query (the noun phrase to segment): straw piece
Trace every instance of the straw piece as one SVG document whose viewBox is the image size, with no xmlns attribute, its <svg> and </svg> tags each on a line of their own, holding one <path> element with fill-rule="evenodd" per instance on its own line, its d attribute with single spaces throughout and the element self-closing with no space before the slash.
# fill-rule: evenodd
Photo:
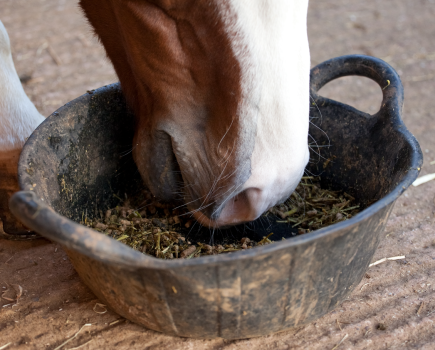
<svg viewBox="0 0 435 350">
<path fill-rule="evenodd" d="M 420 177 L 414 181 L 412 185 L 416 187 L 420 185 L 435 179 L 435 173 L 431 173 L 433 174 L 428 174 L 421 177 Z"/>
<path fill-rule="evenodd" d="M 371 267 L 377 265 L 386 261 L 387 259 L 388 258 L 383 258 L 375 262 L 370 264 L 369 267 Z"/>
<path fill-rule="evenodd" d="M 340 344 L 348 337 L 348 334 L 346 334 L 343 338 L 332 350 L 333 350 L 337 349 Z"/>
<path fill-rule="evenodd" d="M 99 314 L 103 314 L 107 312 L 108 311 L 106 307 L 106 305 L 100 303 L 96 303 L 94 307 L 93 306 L 93 311 Z M 101 309 L 101 311 L 100 311 L 96 309 Z"/>
<path fill-rule="evenodd" d="M 370 264 L 369 267 L 371 267 L 379 264 L 384 262 L 388 260 L 389 261 L 405 259 L 405 256 L 394 256 L 396 257 L 383 258 L 375 262 Z"/>
<path fill-rule="evenodd" d="M 118 319 L 119 320 L 116 320 L 110 323 L 109 325 L 111 326 L 120 322 L 122 321 Z"/>
<path fill-rule="evenodd" d="M 76 338 L 78 334 L 82 331 L 84 327 L 91 326 L 93 325 L 91 324 L 84 324 L 75 335 L 68 339 L 63 343 L 54 349 L 55 350 L 57 350 L 61 348 L 72 340 Z"/>
<path fill-rule="evenodd" d="M 390 261 L 397 260 L 405 259 L 405 256 L 395 256 L 397 257 L 392 257 L 386 259 L 388 260 L 392 260 Z"/>
</svg>

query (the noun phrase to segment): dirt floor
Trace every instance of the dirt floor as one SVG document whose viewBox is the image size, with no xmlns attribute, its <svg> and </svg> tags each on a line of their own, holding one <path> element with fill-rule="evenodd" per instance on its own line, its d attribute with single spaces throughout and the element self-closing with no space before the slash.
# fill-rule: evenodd
<svg viewBox="0 0 435 350">
<path fill-rule="evenodd" d="M 54 349 L 78 332 L 84 324 L 92 323 L 61 349 L 129 349 L 202 349 L 206 350 L 273 349 L 435 349 L 435 180 L 416 188 L 410 188 L 397 202 L 386 229 L 384 238 L 375 254 L 374 261 L 386 257 L 405 255 L 405 260 L 385 262 L 369 269 L 365 278 L 349 297 L 335 311 L 308 325 L 266 337 L 238 341 L 186 339 L 168 336 L 145 329 L 121 318 L 111 311 L 95 307 L 99 301 L 80 280 L 60 246 L 44 240 L 29 242 L 0 241 L 0 290 L 10 289 L 0 301 L 0 349 Z M 435 165 L 429 165 L 435 158 L 435 101 L 433 97 L 435 78 L 435 0 L 311 0 L 309 12 L 309 34 L 313 65 L 342 54 L 361 53 L 380 57 L 392 64 L 402 77 L 405 88 L 404 120 L 420 142 L 425 157 L 422 174 L 435 173 Z M 19 75 L 26 77 L 25 90 L 41 112 L 47 116 L 63 104 L 89 90 L 117 80 L 99 44 L 91 37 L 89 29 L 77 8 L 76 0 L 0 0 L 0 16 L 11 37 L 14 58 Z M 381 102 L 381 89 L 374 83 L 362 78 L 344 78 L 330 84 L 320 92 L 325 95 L 350 104 L 369 113 L 375 113 Z M 19 285 L 24 289 L 18 303 L 9 301 L 19 292 Z"/>
</svg>

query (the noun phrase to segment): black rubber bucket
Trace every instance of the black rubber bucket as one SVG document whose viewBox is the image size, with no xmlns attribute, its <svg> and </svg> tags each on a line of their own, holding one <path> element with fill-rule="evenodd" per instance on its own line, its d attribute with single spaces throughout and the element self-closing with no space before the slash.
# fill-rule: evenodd
<svg viewBox="0 0 435 350">
<path fill-rule="evenodd" d="M 102 302 L 124 317 L 151 329 L 173 335 L 200 338 L 221 338 L 234 339 L 261 336 L 313 321 L 336 307 L 360 282 L 375 252 L 394 202 L 418 176 L 422 160 L 420 147 L 401 120 L 403 90 L 399 77 L 389 65 L 379 59 L 363 56 L 346 56 L 330 60 L 314 68 L 311 73 L 312 117 L 314 122 L 322 114 L 322 132 L 314 126 L 310 132 L 320 145 L 333 145 L 321 148 L 324 158 L 336 157 L 324 170 L 322 162 L 312 164 L 309 171 L 320 174 L 323 184 L 334 189 L 344 189 L 366 207 L 361 213 L 346 221 L 309 233 L 250 250 L 186 260 L 163 260 L 144 255 L 100 233 L 78 224 L 84 213 L 90 218 L 98 212 L 98 208 L 112 207 L 118 203 L 114 194 L 133 193 L 140 182 L 134 163 L 121 155 L 131 146 L 133 118 L 127 108 L 118 85 L 107 86 L 81 96 L 53 113 L 31 136 L 24 147 L 19 164 L 20 185 L 23 191 L 14 195 L 10 204 L 11 210 L 25 225 L 46 237 L 63 245 L 80 276 Z M 376 115 L 368 115 L 346 105 L 318 96 L 317 91 L 329 81 L 345 75 L 359 75 L 371 78 L 383 88 L 382 108 Z"/>
</svg>

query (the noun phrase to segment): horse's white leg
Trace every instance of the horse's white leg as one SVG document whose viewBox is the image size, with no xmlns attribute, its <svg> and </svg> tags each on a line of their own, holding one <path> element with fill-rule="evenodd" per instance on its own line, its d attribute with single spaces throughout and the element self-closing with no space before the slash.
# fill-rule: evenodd
<svg viewBox="0 0 435 350">
<path fill-rule="evenodd" d="M 9 38 L 5 28 L 0 20 L 0 237 L 6 237 L 10 234 L 9 238 L 18 237 L 28 232 L 19 222 L 17 222 L 9 211 L 8 202 L 11 195 L 15 192 L 19 190 L 17 171 L 18 162 L 21 150 L 26 140 L 37 126 L 45 119 L 37 110 L 24 91 L 14 66 L 12 58 Z"/>
</svg>

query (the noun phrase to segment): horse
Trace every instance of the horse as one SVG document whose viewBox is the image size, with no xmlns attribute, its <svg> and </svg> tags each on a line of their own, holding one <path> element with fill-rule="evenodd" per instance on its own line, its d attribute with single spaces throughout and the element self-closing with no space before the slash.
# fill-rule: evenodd
<svg viewBox="0 0 435 350">
<path fill-rule="evenodd" d="M 224 227 L 254 220 L 271 207 L 286 200 L 296 187 L 302 176 L 309 157 L 308 143 L 310 58 L 307 31 L 308 0 L 128 0 L 79 0 L 80 7 L 102 45 L 117 74 L 127 102 L 135 114 L 136 125 L 131 152 L 144 183 L 156 197 L 165 202 L 181 200 L 198 222 L 209 227 Z M 0 129 L 0 139 L 17 130 L 13 127 L 6 130 Z M 3 116 L 0 108 L 0 121 L 13 117 Z"/>
<path fill-rule="evenodd" d="M 133 144 L 133 156 L 143 179 L 154 195 L 166 201 L 175 200 L 180 191 L 188 208 L 201 224 L 214 227 L 231 225 L 254 220 L 270 207 L 285 200 L 293 192 L 299 181 L 309 158 L 308 141 L 309 109 L 309 74 L 310 62 L 306 20 L 309 0 L 213 0 L 81 0 L 80 5 L 112 62 L 127 100 L 136 114 L 136 129 Z"/>
</svg>

